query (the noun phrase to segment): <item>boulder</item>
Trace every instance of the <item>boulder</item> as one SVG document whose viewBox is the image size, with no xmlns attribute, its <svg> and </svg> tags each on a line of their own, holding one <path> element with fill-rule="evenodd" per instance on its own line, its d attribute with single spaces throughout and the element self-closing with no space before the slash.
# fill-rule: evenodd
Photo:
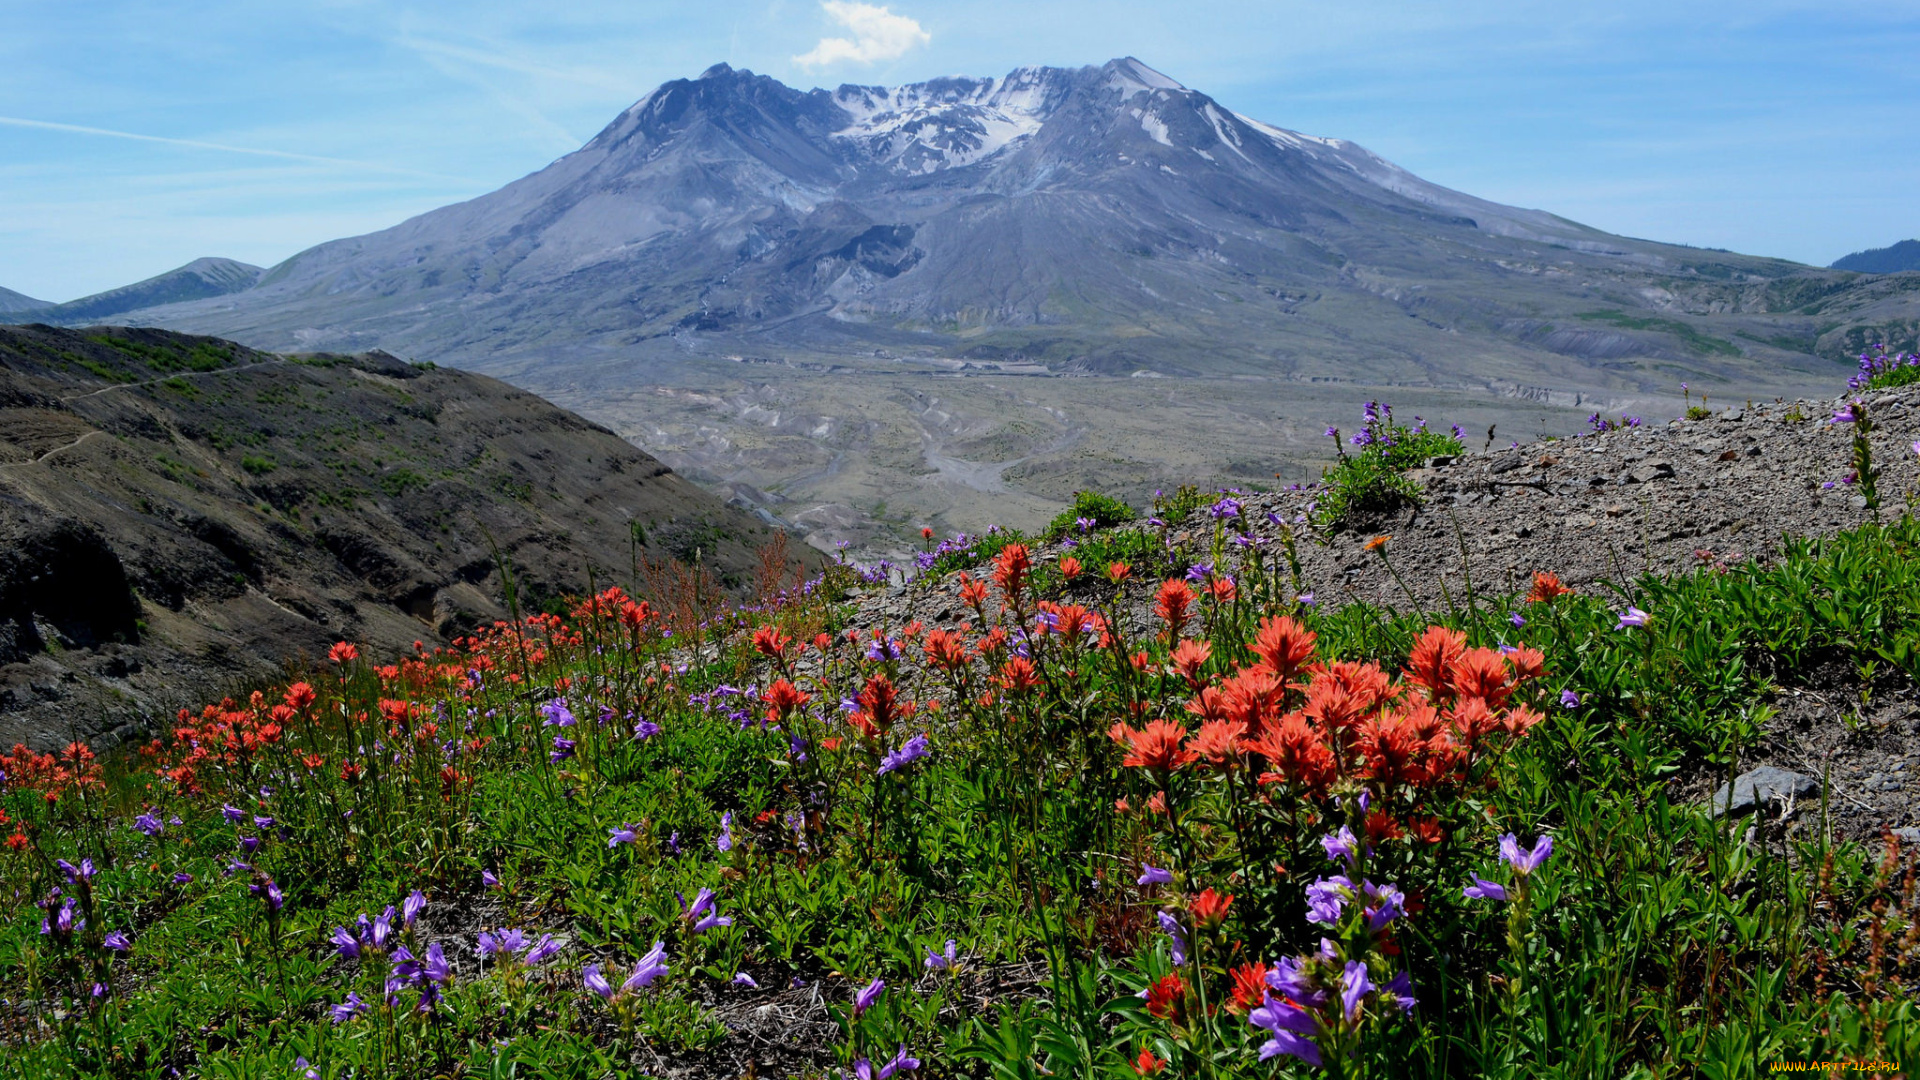
<svg viewBox="0 0 1920 1080">
<path fill-rule="evenodd" d="M 1812 777 L 1772 766 L 1762 766 L 1736 777 L 1731 786 L 1723 784 L 1714 793 L 1710 804 L 1714 816 L 1729 813 L 1740 815 L 1751 811 L 1760 803 L 1775 797 L 1798 797 L 1813 794 L 1819 790 L 1819 782 Z"/>
</svg>

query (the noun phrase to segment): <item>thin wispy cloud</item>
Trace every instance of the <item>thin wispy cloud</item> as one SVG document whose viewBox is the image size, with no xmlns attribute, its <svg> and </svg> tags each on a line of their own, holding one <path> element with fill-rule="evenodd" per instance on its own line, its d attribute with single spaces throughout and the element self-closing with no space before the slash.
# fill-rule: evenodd
<svg viewBox="0 0 1920 1080">
<path fill-rule="evenodd" d="M 151 135 L 117 130 L 16 117 L 0 116 L 0 125 L 122 139 L 212 151 L 353 168 L 435 179 L 460 181 L 460 178 L 372 162 L 268 149 L 243 147 L 203 141 Z"/>
<path fill-rule="evenodd" d="M 811 69 L 848 61 L 865 64 L 898 58 L 917 46 L 931 43 L 931 35 L 913 18 L 892 13 L 889 8 L 850 0 L 823 0 L 821 7 L 828 17 L 852 33 L 852 37 L 825 37 L 810 51 L 792 58 L 796 64 Z"/>
</svg>

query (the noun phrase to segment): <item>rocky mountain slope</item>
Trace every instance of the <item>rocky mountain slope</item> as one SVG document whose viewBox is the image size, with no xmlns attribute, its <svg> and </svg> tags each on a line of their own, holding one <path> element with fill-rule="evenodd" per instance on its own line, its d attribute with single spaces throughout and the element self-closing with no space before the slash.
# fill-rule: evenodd
<svg viewBox="0 0 1920 1080">
<path fill-rule="evenodd" d="M 0 312 L 14 313 L 39 311 L 54 307 L 54 303 L 33 298 L 9 289 L 0 288 Z"/>
<path fill-rule="evenodd" d="M 131 727 L 155 710 L 200 699 L 345 639 L 387 656 L 506 615 L 497 550 L 513 569 L 520 603 L 529 609 L 597 582 L 633 585 L 636 558 L 698 560 L 726 584 L 746 586 L 773 527 L 717 500 L 602 428 L 485 376 L 400 362 L 386 354 L 279 356 L 211 339 L 148 330 L 0 327 L 0 746 L 23 738 L 37 746 Z"/>
<path fill-rule="evenodd" d="M 1086 372 L 1351 376 L 1357 363 L 1374 382 L 1517 384 L 1565 390 L 1634 386 L 1662 363 L 1778 381 L 1817 370 L 1813 356 L 1845 350 L 1847 327 L 1910 310 L 1912 296 L 1853 297 L 1851 277 L 1785 262 L 1616 237 L 1543 212 L 1503 206 L 1431 184 L 1347 141 L 1303 135 L 1237 114 L 1130 57 L 1083 69 L 1019 68 L 1003 78 L 948 78 L 906 86 L 803 91 L 724 65 L 664 85 L 620 115 L 582 149 L 490 195 L 295 255 L 240 293 L 141 313 L 144 321 L 220 332 L 271 347 L 373 348 L 506 370 L 703 355 L 940 355 L 992 360 L 1016 355 Z"/>
<path fill-rule="evenodd" d="M 225 258 L 202 258 L 146 280 L 65 303 L 53 304 L 0 290 L 0 317 L 29 315 L 36 321 L 54 324 L 82 325 L 141 309 L 228 295 L 253 287 L 264 272 L 262 268 Z"/>
</svg>

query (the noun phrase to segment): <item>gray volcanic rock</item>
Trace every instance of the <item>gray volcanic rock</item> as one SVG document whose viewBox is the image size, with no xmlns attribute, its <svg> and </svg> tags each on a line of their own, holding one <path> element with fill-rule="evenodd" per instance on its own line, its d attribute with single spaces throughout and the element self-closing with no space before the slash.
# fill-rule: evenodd
<svg viewBox="0 0 1920 1080">
<path fill-rule="evenodd" d="M 1711 811 L 1716 816 L 1724 814 L 1743 814 L 1772 799 L 1788 800 L 1812 794 L 1819 790 L 1819 783 L 1814 777 L 1768 765 L 1758 767 L 1739 776 L 1729 785 L 1723 784 L 1715 791 L 1710 802 Z"/>
<path fill-rule="evenodd" d="M 1641 392 L 1691 377 L 1798 394 L 1832 380 L 1832 359 L 1866 339 L 1896 341 L 1920 322 L 1920 291 L 1789 263 L 1616 237 L 1541 211 L 1506 207 L 1431 184 L 1347 141 L 1303 135 L 1241 116 L 1130 57 L 1086 69 L 1021 68 L 1000 79 L 945 78 L 907 86 L 801 91 L 725 65 L 665 84 L 619 116 L 583 148 L 500 190 L 369 235 L 322 244 L 279 264 L 247 291 L 140 311 L 141 322 L 223 334 L 271 348 L 385 349 L 476 366 L 536 386 L 633 384 L 688 357 L 818 356 L 865 364 L 934 357 L 1034 362 L 1053 372 L 1233 375 L 1470 388 L 1543 400 L 1599 390 Z"/>
</svg>

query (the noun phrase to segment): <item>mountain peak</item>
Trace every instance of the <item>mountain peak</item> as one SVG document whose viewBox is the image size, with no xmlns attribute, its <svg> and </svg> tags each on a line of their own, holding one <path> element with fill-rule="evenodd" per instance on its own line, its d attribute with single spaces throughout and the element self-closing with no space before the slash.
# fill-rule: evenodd
<svg viewBox="0 0 1920 1080">
<path fill-rule="evenodd" d="M 706 69 L 698 76 L 699 81 L 723 77 L 733 73 L 734 69 L 727 62 L 719 62 Z"/>
<path fill-rule="evenodd" d="M 1100 70 L 1108 76 L 1107 85 L 1130 90 L 1187 90 L 1184 85 L 1133 57 L 1129 56 L 1108 61 Z"/>
</svg>

